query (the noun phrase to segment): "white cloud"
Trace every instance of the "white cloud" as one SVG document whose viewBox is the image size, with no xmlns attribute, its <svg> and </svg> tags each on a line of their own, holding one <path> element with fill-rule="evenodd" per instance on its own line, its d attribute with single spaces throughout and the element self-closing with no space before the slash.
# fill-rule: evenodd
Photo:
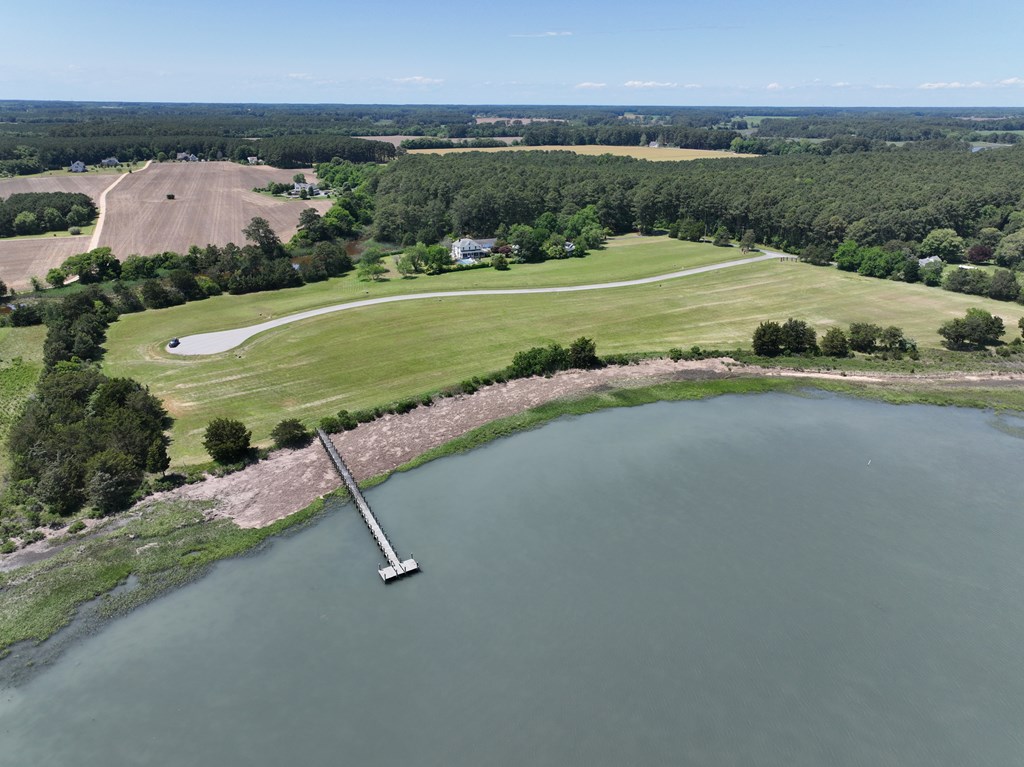
<svg viewBox="0 0 1024 767">
<path fill-rule="evenodd" d="M 518 34 L 510 34 L 509 37 L 518 38 L 548 38 L 572 36 L 574 32 L 568 31 L 546 31 L 540 33 Z"/>
<path fill-rule="evenodd" d="M 393 78 L 394 82 L 402 84 L 423 85 L 436 85 L 441 84 L 445 81 L 443 79 L 431 78 L 417 75 L 417 76 L 398 78 Z"/>
<path fill-rule="evenodd" d="M 1024 78 L 1018 77 L 1013 77 L 1005 79 L 999 81 L 999 84 L 1003 86 L 1024 86 Z"/>
<path fill-rule="evenodd" d="M 965 83 L 954 81 L 952 82 L 937 82 L 923 83 L 918 86 L 919 89 L 932 90 L 945 89 L 985 88 L 986 84 L 979 81 L 975 81 L 970 83 Z"/>
<path fill-rule="evenodd" d="M 647 81 L 632 80 L 624 83 L 624 86 L 630 88 L 644 89 L 661 88 L 674 88 L 678 87 L 678 83 L 669 82 Z"/>
<path fill-rule="evenodd" d="M 688 83 L 681 86 L 685 89 L 698 89 L 703 87 L 702 85 L 693 83 Z"/>
<path fill-rule="evenodd" d="M 576 84 L 574 87 L 580 89 L 597 89 L 606 87 L 606 83 L 600 82 L 591 82 L 587 81 Z"/>
<path fill-rule="evenodd" d="M 851 82 L 841 81 L 839 82 L 833 83 L 831 87 L 838 88 L 847 88 L 852 86 Z"/>
<path fill-rule="evenodd" d="M 287 76 L 289 79 L 296 80 L 302 80 L 307 81 L 312 79 L 311 75 L 307 73 L 288 73 Z"/>
<path fill-rule="evenodd" d="M 777 82 L 772 82 L 767 85 L 765 89 L 771 91 L 775 91 L 782 90 L 783 86 Z"/>
</svg>

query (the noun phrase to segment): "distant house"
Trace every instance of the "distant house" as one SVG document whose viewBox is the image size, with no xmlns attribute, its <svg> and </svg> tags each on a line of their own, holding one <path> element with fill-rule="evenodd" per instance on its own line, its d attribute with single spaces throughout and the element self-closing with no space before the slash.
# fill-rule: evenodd
<svg viewBox="0 0 1024 767">
<path fill-rule="evenodd" d="M 118 158 L 114 157 L 109 157 L 102 160 L 101 161 L 100 165 L 106 167 L 114 167 L 120 165 Z"/>
<path fill-rule="evenodd" d="M 199 158 L 195 155 L 188 152 L 177 152 L 176 155 L 176 160 L 184 162 L 198 162 Z"/>
<path fill-rule="evenodd" d="M 246 158 L 249 165 L 256 165 L 260 162 L 259 161 L 257 156 L 249 156 Z"/>
<path fill-rule="evenodd" d="M 319 194 L 320 190 L 315 184 L 302 182 L 293 182 L 293 189 L 288 194 L 291 196 L 301 196 L 302 191 L 306 191 L 308 196 L 313 196 Z"/>
<path fill-rule="evenodd" d="M 487 255 L 490 253 L 496 241 L 495 239 L 475 239 L 461 238 L 453 243 L 451 249 L 451 259 L 456 262 L 464 260 L 475 260 Z"/>
<path fill-rule="evenodd" d="M 575 247 L 574 243 L 570 241 L 566 241 L 564 244 L 564 248 L 566 255 L 570 256 L 574 255 L 575 251 Z"/>
<path fill-rule="evenodd" d="M 930 256 L 930 257 L 918 259 L 919 266 L 922 267 L 928 264 L 939 262 L 940 263 L 943 261 L 937 256 Z"/>
<path fill-rule="evenodd" d="M 79 173 L 86 172 L 86 166 L 84 162 L 79 160 L 72 163 L 69 170 L 74 173 Z"/>
</svg>

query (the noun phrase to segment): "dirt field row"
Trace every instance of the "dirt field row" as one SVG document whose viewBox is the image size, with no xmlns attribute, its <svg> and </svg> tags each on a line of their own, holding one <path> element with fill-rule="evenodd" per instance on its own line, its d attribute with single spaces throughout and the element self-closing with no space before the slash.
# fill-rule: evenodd
<svg viewBox="0 0 1024 767">
<path fill-rule="evenodd" d="M 17 177 L 0 179 L 0 197 L 6 198 L 13 194 L 59 192 L 83 193 L 92 197 L 94 202 L 98 202 L 99 194 L 117 178 L 116 174 L 102 173 L 104 174 L 86 172 L 81 174 L 31 177 Z"/>
<path fill-rule="evenodd" d="M 252 192 L 252 188 L 266 185 L 270 181 L 289 182 L 297 171 L 225 163 L 172 163 L 154 164 L 146 171 L 133 174 L 111 191 L 107 199 L 107 213 L 99 245 L 111 247 L 115 255 L 122 259 L 131 254 L 150 254 L 168 250 L 185 251 L 192 245 L 245 243 L 241 231 L 254 216 L 262 216 L 285 242 L 296 232 L 299 214 L 304 207 L 313 207 L 324 213 L 330 206 L 331 200 L 301 201 L 283 200 Z M 307 180 L 313 181 L 313 172 L 306 170 Z M 168 200 L 167 194 L 173 194 L 176 199 Z"/>
<path fill-rule="evenodd" d="M 89 249 L 90 235 L 79 236 L 6 240 L 0 238 L 0 279 L 11 289 L 22 291 L 29 288 L 31 277 L 36 276 L 43 280 L 50 269 L 57 267 L 69 257 Z"/>
<path fill-rule="evenodd" d="M 654 161 L 683 161 L 699 159 L 750 157 L 756 156 L 725 151 L 696 149 L 684 149 L 668 147 L 634 147 L 593 145 L 577 146 L 546 145 L 542 146 L 532 146 L 498 147 L 475 149 L 471 148 L 427 149 L 409 150 L 409 154 L 444 154 L 474 151 L 489 152 L 524 151 L 569 151 L 580 155 L 597 156 L 608 154 L 616 156 L 625 156 Z"/>
</svg>

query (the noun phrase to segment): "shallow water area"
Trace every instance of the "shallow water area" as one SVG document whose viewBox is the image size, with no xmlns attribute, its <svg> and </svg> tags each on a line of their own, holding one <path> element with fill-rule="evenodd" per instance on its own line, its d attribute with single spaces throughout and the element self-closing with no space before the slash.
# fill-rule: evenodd
<svg viewBox="0 0 1024 767">
<path fill-rule="evenodd" d="M 0 691 L 0 764 L 67 765 L 250 765 L 363 763 L 613 765 L 654 763 L 709 765 L 1009 765 L 1024 758 L 1024 515 L 1021 511 L 1023 439 L 983 412 L 918 406 L 891 406 L 851 399 L 761 395 L 613 410 L 556 423 L 390 479 L 366 495 L 400 554 L 416 556 L 424 572 L 385 587 L 375 573 L 381 558 L 352 506 L 338 507 L 318 524 L 253 556 L 219 564 L 208 577 L 145 607 L 70 648 L 60 661 L 21 687 Z"/>
</svg>

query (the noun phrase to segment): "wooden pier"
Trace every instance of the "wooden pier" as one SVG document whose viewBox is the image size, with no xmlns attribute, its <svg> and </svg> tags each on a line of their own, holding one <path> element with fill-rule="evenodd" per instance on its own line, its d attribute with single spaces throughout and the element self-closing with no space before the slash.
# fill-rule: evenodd
<svg viewBox="0 0 1024 767">
<path fill-rule="evenodd" d="M 329 437 L 323 430 L 318 428 L 317 433 L 321 443 L 343 480 L 371 534 L 387 560 L 388 565 L 377 570 L 384 583 L 403 577 L 419 570 L 418 563 L 413 559 L 400 560 L 386 534 L 375 517 L 350 471 Z"/>
</svg>

